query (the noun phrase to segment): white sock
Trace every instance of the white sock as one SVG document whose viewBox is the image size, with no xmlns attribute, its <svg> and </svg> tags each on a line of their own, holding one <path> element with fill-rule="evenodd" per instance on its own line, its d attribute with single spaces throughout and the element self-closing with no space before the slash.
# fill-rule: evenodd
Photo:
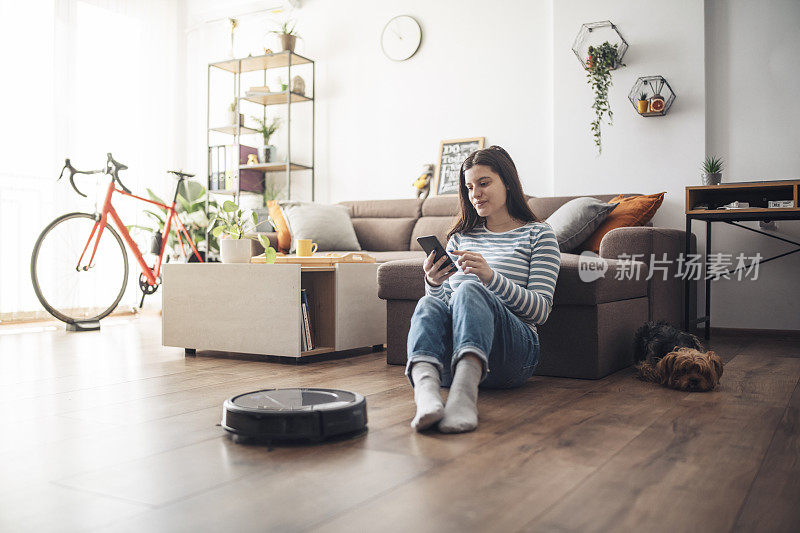
<svg viewBox="0 0 800 533">
<path fill-rule="evenodd" d="M 441 382 L 438 369 L 433 364 L 426 362 L 419 362 L 412 365 L 411 374 L 414 385 L 414 397 L 417 408 L 416 415 L 410 426 L 418 431 L 425 430 L 441 420 L 444 414 L 444 406 L 440 392 Z"/>
<path fill-rule="evenodd" d="M 445 433 L 457 433 L 471 431 L 477 428 L 478 420 L 477 405 L 478 387 L 482 374 L 482 363 L 473 357 L 464 357 L 456 365 L 454 376 L 444 413 L 444 417 L 439 424 L 439 430 Z"/>
</svg>

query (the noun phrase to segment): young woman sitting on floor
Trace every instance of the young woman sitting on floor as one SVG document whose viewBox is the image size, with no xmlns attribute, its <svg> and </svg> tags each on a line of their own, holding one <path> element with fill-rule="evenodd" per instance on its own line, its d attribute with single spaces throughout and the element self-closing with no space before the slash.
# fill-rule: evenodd
<svg viewBox="0 0 800 533">
<path fill-rule="evenodd" d="M 445 257 L 434 262 L 434 252 L 424 262 L 426 295 L 419 301 L 411 320 L 406 373 L 413 387 L 417 412 L 411 424 L 418 432 L 437 424 L 440 431 L 450 433 L 472 431 L 478 426 L 477 399 L 479 385 L 488 388 L 508 388 L 521 386 L 531 377 L 539 360 L 539 343 L 536 325 L 545 323 L 550 312 L 561 259 L 557 239 L 550 226 L 536 217 L 527 204 L 516 168 L 508 153 L 498 145 L 473 152 L 464 160 L 460 172 L 460 217 L 448 236 L 446 250 L 456 262 L 458 271 L 439 270 Z M 446 406 L 440 396 L 440 386 L 451 387 Z"/>
</svg>

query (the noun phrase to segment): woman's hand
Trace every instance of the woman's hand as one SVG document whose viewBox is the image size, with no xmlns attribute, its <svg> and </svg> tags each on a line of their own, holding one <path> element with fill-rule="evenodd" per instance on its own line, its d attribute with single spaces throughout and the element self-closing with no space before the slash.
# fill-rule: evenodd
<svg viewBox="0 0 800 533">
<path fill-rule="evenodd" d="M 460 256 L 457 262 L 460 269 L 466 274 L 475 274 L 483 284 L 487 284 L 492 279 L 494 272 L 482 255 L 476 252 L 455 250 L 450 253 Z"/>
<path fill-rule="evenodd" d="M 431 252 L 424 262 L 423 266 L 428 284 L 432 286 L 440 286 L 443 282 L 454 274 L 458 270 L 453 270 L 449 272 L 446 270 L 439 270 L 446 260 L 447 256 L 442 256 L 438 261 L 434 261 L 435 252 Z"/>
</svg>

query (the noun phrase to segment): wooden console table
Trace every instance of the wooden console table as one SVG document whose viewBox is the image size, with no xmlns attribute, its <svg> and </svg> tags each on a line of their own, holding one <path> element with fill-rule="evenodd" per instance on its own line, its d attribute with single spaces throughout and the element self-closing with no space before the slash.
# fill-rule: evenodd
<svg viewBox="0 0 800 533">
<path fill-rule="evenodd" d="M 365 348 L 380 349 L 386 341 L 386 305 L 377 295 L 377 263 L 340 263 L 333 266 L 302 266 L 298 264 L 245 264 L 190 263 L 163 265 L 162 345 L 183 347 L 189 356 L 197 350 L 210 350 L 263 355 L 265 359 L 296 363 L 328 358 L 338 353 Z M 301 288 L 307 291 L 312 318 L 315 350 L 301 351 Z"/>
<path fill-rule="evenodd" d="M 711 226 L 713 222 L 722 222 L 798 246 L 796 249 L 759 261 L 759 265 L 800 251 L 800 243 L 739 224 L 738 221 L 800 220 L 800 180 L 779 180 L 774 181 L 739 182 L 708 186 L 694 186 L 686 187 L 686 204 L 685 208 L 686 224 L 685 257 L 690 254 L 691 226 L 693 220 L 704 220 L 706 224 L 706 252 L 703 264 L 703 277 L 705 281 L 705 315 L 691 322 L 690 315 L 690 279 L 685 279 L 684 288 L 684 329 L 688 329 L 690 325 L 705 323 L 705 339 L 710 339 L 711 305 L 711 280 L 707 275 L 707 261 L 711 251 Z M 792 200 L 792 206 L 783 208 L 768 208 L 768 202 L 774 200 Z M 721 207 L 735 201 L 748 202 L 751 207 L 736 209 L 725 209 Z M 722 274 L 729 274 L 736 271 L 730 270 Z"/>
</svg>

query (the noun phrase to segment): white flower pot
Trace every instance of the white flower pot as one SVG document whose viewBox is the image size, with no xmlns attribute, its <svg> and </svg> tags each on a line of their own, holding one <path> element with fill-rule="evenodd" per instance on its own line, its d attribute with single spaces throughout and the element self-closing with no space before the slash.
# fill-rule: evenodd
<svg viewBox="0 0 800 533">
<path fill-rule="evenodd" d="M 220 247 L 221 261 L 224 263 L 249 263 L 251 258 L 251 239 L 234 239 L 226 238 L 219 241 Z"/>
</svg>

